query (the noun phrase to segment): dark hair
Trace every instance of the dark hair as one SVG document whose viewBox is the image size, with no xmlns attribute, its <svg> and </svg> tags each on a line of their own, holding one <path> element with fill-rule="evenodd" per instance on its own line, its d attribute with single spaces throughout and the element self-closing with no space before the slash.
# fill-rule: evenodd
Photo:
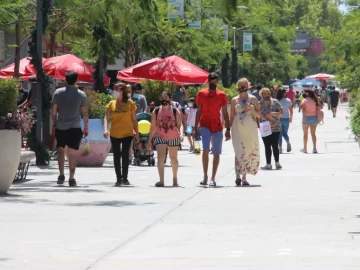
<svg viewBox="0 0 360 270">
<path fill-rule="evenodd" d="M 214 79 L 219 80 L 219 77 L 217 73 L 215 72 L 211 72 L 208 76 L 208 81 L 214 80 L 216 80 Z"/>
<path fill-rule="evenodd" d="M 68 85 L 75 85 L 76 82 L 78 78 L 78 76 L 77 72 L 73 71 L 75 70 L 71 70 L 67 72 L 66 73 L 66 81 Z"/>
<path fill-rule="evenodd" d="M 257 89 L 259 92 L 262 88 L 262 85 L 260 84 L 257 85 Z"/>
<path fill-rule="evenodd" d="M 278 90 L 276 94 L 276 99 L 279 101 L 285 97 L 286 95 L 286 90 L 282 88 L 278 89 Z"/>
<path fill-rule="evenodd" d="M 198 108 L 196 101 L 197 100 L 193 97 L 191 97 L 190 99 L 189 97 L 189 102 L 193 102 L 194 104 L 193 108 Z"/>
<path fill-rule="evenodd" d="M 133 87 L 133 90 L 142 90 L 142 85 L 139 83 L 135 83 Z"/>
<path fill-rule="evenodd" d="M 313 91 L 309 90 L 306 90 L 305 92 L 308 96 L 310 98 L 316 103 L 316 106 L 319 106 L 319 104 L 318 100 Z"/>
<path fill-rule="evenodd" d="M 164 93 L 163 91 L 161 95 L 166 95 L 170 98 L 168 99 L 171 100 L 171 93 L 167 91 L 164 91 Z"/>
<path fill-rule="evenodd" d="M 127 102 L 129 98 L 128 96 L 128 92 L 126 84 L 122 83 L 116 83 L 114 87 L 115 90 L 119 89 L 122 90 L 122 98 L 123 102 Z"/>
</svg>

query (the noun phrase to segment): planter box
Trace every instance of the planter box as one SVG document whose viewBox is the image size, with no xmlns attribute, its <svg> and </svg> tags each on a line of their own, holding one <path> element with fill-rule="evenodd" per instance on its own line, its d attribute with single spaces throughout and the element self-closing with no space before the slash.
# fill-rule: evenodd
<svg viewBox="0 0 360 270">
<path fill-rule="evenodd" d="M 77 167 L 102 167 L 107 157 L 110 150 L 111 145 L 110 140 L 103 137 L 103 130 L 104 132 L 103 123 L 103 119 L 89 119 L 89 136 L 85 139 L 82 140 L 79 151 L 77 156 L 78 160 Z M 89 148 L 90 152 L 84 152 L 84 147 Z M 83 120 L 81 122 L 81 128 L 83 129 L 84 125 Z M 66 153 L 67 156 L 67 150 Z"/>
<path fill-rule="evenodd" d="M 357 139 L 359 147 L 360 147 L 360 137 L 357 137 Z"/>
<path fill-rule="evenodd" d="M 0 155 L 0 193 L 5 194 L 8 190 L 13 182 L 19 165 L 20 160 L 21 148 L 21 135 L 20 131 L 16 130 L 0 130 L 0 150 L 1 148 Z"/>
</svg>

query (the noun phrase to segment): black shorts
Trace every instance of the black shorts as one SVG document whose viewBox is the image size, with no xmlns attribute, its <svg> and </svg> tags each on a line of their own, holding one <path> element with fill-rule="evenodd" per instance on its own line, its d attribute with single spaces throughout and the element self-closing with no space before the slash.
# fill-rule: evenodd
<svg viewBox="0 0 360 270">
<path fill-rule="evenodd" d="M 334 103 L 331 103 L 331 108 L 337 108 L 338 106 L 338 102 Z"/>
<path fill-rule="evenodd" d="M 60 148 L 65 148 L 65 146 L 67 146 L 72 149 L 77 150 L 79 150 L 80 145 L 83 134 L 81 128 L 73 128 L 66 130 L 62 130 L 56 129 L 55 131 L 55 135 L 57 143 L 57 148 L 62 147 Z"/>
</svg>

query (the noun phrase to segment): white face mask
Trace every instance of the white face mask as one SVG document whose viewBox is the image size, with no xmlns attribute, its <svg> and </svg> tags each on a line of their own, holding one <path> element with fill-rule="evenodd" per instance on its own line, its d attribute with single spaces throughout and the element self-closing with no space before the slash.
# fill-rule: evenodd
<svg viewBox="0 0 360 270">
<path fill-rule="evenodd" d="M 114 90 L 113 95 L 116 99 L 120 96 L 120 93 L 118 91 Z"/>
<path fill-rule="evenodd" d="M 193 108 L 194 104 L 192 103 L 190 103 L 188 104 L 189 108 Z"/>
</svg>

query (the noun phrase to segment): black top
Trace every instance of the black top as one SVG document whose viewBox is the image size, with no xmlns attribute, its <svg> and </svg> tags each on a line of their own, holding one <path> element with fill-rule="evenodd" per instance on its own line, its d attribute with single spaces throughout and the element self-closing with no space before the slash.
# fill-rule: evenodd
<svg viewBox="0 0 360 270">
<path fill-rule="evenodd" d="M 331 91 L 329 94 L 330 98 L 330 102 L 333 104 L 335 104 L 339 102 L 339 97 L 340 93 L 337 91 Z"/>
</svg>

